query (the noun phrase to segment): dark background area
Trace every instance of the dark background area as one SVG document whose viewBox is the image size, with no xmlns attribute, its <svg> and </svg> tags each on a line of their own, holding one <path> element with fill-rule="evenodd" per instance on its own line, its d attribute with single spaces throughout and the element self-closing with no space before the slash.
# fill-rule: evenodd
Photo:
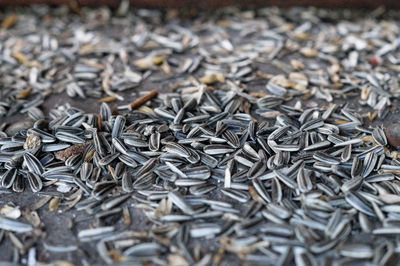
<svg viewBox="0 0 400 266">
<path fill-rule="evenodd" d="M 272 6 L 276 6 L 285 8 L 295 6 L 311 6 L 329 8 L 375 8 L 381 6 L 385 6 L 388 8 L 400 8 L 400 1 L 396 0 L 245 0 L 203 0 L 199 1 L 185 0 L 130 0 L 130 4 L 132 7 L 155 8 L 201 8 L 203 9 L 230 6 L 249 7 Z M 0 0 L 0 7 L 9 6 L 37 4 L 47 4 L 51 5 L 70 4 L 81 6 L 99 6 L 106 5 L 114 8 L 118 6 L 121 0 L 49 0 Z"/>
</svg>

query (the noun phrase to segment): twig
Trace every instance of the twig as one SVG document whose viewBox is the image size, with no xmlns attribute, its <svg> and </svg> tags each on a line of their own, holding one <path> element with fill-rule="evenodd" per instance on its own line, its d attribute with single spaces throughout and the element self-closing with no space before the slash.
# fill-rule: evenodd
<svg viewBox="0 0 400 266">
<path fill-rule="evenodd" d="M 136 100 L 131 103 L 130 106 L 132 108 L 137 108 L 144 104 L 148 101 L 152 99 L 158 95 L 158 91 L 156 90 L 152 90 L 152 91 Z"/>
</svg>

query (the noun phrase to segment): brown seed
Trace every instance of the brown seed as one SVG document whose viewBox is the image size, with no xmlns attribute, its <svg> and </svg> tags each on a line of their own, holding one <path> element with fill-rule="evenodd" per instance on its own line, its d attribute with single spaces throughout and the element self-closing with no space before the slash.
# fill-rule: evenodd
<svg viewBox="0 0 400 266">
<path fill-rule="evenodd" d="M 394 123 L 387 127 L 385 131 L 389 144 L 398 149 L 400 149 L 400 123 Z"/>
<path fill-rule="evenodd" d="M 113 96 L 108 96 L 110 97 L 106 97 L 99 100 L 97 101 L 101 103 L 102 102 L 111 102 L 117 100 L 117 97 Z"/>
<path fill-rule="evenodd" d="M 15 52 L 11 55 L 20 63 L 22 64 L 26 64 L 30 61 L 28 59 L 23 53 L 19 52 Z"/>
<path fill-rule="evenodd" d="M 16 96 L 17 99 L 23 99 L 27 98 L 30 94 L 31 92 L 31 88 L 29 87 L 19 92 Z"/>
<path fill-rule="evenodd" d="M 10 15 L 4 19 L 1 25 L 2 28 L 5 29 L 11 28 L 18 20 L 18 16 L 17 14 L 14 14 Z"/>
<path fill-rule="evenodd" d="M 84 159 L 85 162 L 87 162 L 91 161 L 94 155 L 95 149 L 93 149 L 89 151 L 86 155 Z"/>
</svg>

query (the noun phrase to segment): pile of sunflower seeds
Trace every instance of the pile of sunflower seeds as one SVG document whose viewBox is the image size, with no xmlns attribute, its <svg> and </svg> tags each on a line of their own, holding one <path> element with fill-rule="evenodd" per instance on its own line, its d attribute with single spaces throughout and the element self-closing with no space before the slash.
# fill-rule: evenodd
<svg viewBox="0 0 400 266">
<path fill-rule="evenodd" d="M 158 11 L 138 10 L 130 13 L 124 3 L 114 15 L 107 9 L 80 10 L 81 15 L 73 15 L 63 7 L 55 9 L 40 7 L 4 17 L 0 37 L 1 85 L 0 114 L 7 117 L 25 113 L 31 120 L 0 124 L 0 177 L 1 193 L 33 193 L 41 198 L 25 210 L 11 203 L 0 207 L 0 241 L 10 239 L 15 251 L 11 263 L 44 266 L 39 253 L 75 254 L 78 264 L 105 264 L 206 265 L 231 264 L 285 265 L 360 264 L 387 265 L 397 263 L 400 250 L 400 156 L 388 143 L 382 124 L 371 126 L 372 121 L 388 117 L 392 103 L 399 95 L 398 27 L 396 22 L 376 19 L 386 11 L 378 9 L 370 13 L 370 19 L 328 21 L 338 13 L 312 9 L 292 9 L 287 11 L 271 8 L 254 11 L 227 9 L 187 20 L 171 11 L 163 15 Z M 45 241 L 46 224 L 42 224 L 38 212 L 47 204 L 54 215 L 71 212 L 84 213 L 85 219 L 75 217 L 70 223 L 78 242 L 54 245 Z M 45 112 L 40 107 L 56 93 L 65 92 L 71 101 Z M 73 106 L 76 98 L 96 98 L 99 111 L 91 113 Z M 133 209 L 145 215 L 148 230 L 137 230 Z M 102 26 L 123 29 L 115 36 L 101 31 Z M 145 91 L 146 81 L 159 88 L 159 93 Z M 85 229 L 76 229 L 76 224 L 89 219 L 92 223 Z M 86 254 L 82 248 L 85 244 L 94 247 L 96 254 Z M 143 96 L 133 102 L 131 94 L 135 87 Z M 65 258 L 50 265 L 69 265 Z M 269 73 L 263 67 L 263 63 L 276 67 Z M 353 100 L 353 107 L 343 99 Z"/>
</svg>

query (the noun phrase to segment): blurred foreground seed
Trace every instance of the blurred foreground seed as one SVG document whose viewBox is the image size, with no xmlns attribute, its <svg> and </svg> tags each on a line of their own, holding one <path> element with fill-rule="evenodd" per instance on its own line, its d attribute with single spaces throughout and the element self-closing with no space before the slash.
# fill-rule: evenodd
<svg viewBox="0 0 400 266">
<path fill-rule="evenodd" d="M 386 131 L 385 129 L 386 134 L 389 144 L 398 149 L 400 149 L 400 123 L 394 123 L 387 127 Z"/>
</svg>

